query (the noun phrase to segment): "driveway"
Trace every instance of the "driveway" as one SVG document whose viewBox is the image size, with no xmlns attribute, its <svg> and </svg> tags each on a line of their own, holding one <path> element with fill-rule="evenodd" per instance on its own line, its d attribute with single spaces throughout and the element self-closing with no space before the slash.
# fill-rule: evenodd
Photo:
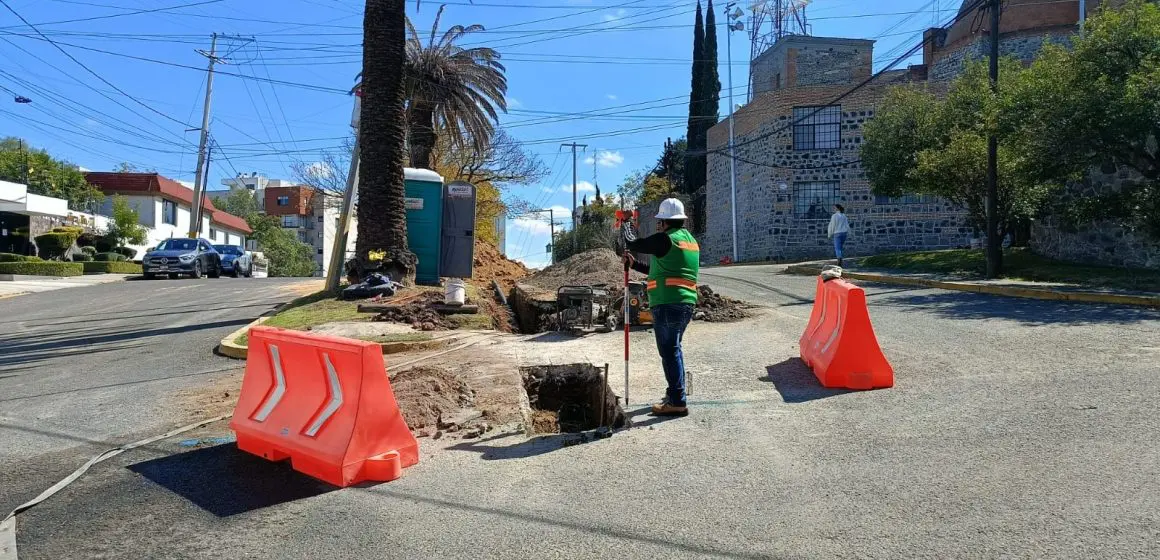
<svg viewBox="0 0 1160 560">
<path fill-rule="evenodd" d="M 189 447 L 174 440 L 125 454 L 99 466 L 61 494 L 20 517 L 22 558 L 113 557 L 221 558 L 638 558 L 675 556 L 697 558 L 1154 558 L 1160 555 L 1160 468 L 1157 364 L 1160 315 L 1147 309 L 1065 304 L 932 290 L 867 286 L 876 333 L 897 372 L 895 388 L 861 393 L 822 389 L 797 358 L 796 343 L 811 310 L 813 279 L 780 275 L 777 267 L 739 267 L 704 270 L 701 283 L 762 305 L 757 318 L 738 324 L 693 324 L 686 337 L 686 356 L 695 378 L 690 417 L 663 421 L 642 416 L 641 400 L 661 395 L 663 385 L 647 331 L 633 334 L 635 427 L 588 444 L 562 446 L 559 439 L 500 434 L 443 448 L 424 439 L 422 461 L 395 482 L 337 490 L 212 440 Z M 618 362 L 616 333 L 595 338 L 584 359 Z M 527 356 L 546 355 L 553 342 L 528 342 Z M 220 422 L 197 435 L 227 437 L 228 429 Z"/>
</svg>

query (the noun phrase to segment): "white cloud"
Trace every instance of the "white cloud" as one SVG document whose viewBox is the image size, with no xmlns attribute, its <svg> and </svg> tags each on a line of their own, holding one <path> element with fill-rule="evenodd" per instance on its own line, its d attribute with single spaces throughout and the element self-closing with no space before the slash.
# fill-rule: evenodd
<svg viewBox="0 0 1160 560">
<path fill-rule="evenodd" d="M 506 100 L 507 107 L 510 109 L 517 109 L 523 107 L 523 105 L 521 101 L 517 99 L 509 96 Z"/>
<path fill-rule="evenodd" d="M 625 17 L 626 13 L 626 9 L 618 9 L 615 13 L 605 14 L 604 13 L 603 18 L 605 22 L 611 22 L 619 20 Z"/>
<path fill-rule="evenodd" d="M 542 187 L 541 190 L 545 193 L 553 193 L 557 190 L 549 187 Z"/>
<path fill-rule="evenodd" d="M 578 181 L 576 185 L 576 191 L 579 193 L 594 193 L 596 189 L 592 183 L 587 181 Z M 569 183 L 562 186 L 561 185 L 560 192 L 571 193 L 573 189 L 573 185 Z"/>
<path fill-rule="evenodd" d="M 618 96 L 614 94 L 606 94 L 606 99 L 614 101 L 618 100 Z"/>
<path fill-rule="evenodd" d="M 618 152 L 606 151 L 602 151 L 593 156 L 586 158 L 585 163 L 589 165 L 596 163 L 603 167 L 615 167 L 623 163 L 624 159 L 622 155 Z"/>
<path fill-rule="evenodd" d="M 542 218 L 534 217 L 521 217 L 510 220 L 508 227 L 512 230 L 517 230 L 522 233 L 532 234 L 532 236 L 541 235 L 547 235 L 552 231 L 546 215 Z"/>
</svg>

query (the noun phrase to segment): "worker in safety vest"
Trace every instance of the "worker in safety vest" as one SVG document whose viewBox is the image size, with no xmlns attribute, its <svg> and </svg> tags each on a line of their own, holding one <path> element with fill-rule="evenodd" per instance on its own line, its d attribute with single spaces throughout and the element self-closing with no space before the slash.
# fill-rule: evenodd
<svg viewBox="0 0 1160 560">
<path fill-rule="evenodd" d="M 682 202 L 674 198 L 663 200 L 656 215 L 658 233 L 643 239 L 629 242 L 623 258 L 633 269 L 648 275 L 647 286 L 648 299 L 653 318 L 654 331 L 668 386 L 665 397 L 660 403 L 652 405 L 652 413 L 659 416 L 687 416 L 685 373 L 681 344 L 682 337 L 693 316 L 698 296 L 697 285 L 700 255 L 697 241 L 685 227 L 686 217 Z M 651 255 L 649 264 L 637 263 L 632 255 L 633 252 Z"/>
</svg>

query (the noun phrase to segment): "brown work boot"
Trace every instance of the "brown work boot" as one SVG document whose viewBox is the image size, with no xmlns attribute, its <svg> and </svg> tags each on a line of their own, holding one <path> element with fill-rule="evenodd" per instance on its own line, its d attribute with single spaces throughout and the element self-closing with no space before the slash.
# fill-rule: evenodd
<svg viewBox="0 0 1160 560">
<path fill-rule="evenodd" d="M 688 410 L 687 406 L 678 406 L 670 403 L 666 400 L 651 406 L 651 413 L 656 416 L 688 416 Z"/>
</svg>

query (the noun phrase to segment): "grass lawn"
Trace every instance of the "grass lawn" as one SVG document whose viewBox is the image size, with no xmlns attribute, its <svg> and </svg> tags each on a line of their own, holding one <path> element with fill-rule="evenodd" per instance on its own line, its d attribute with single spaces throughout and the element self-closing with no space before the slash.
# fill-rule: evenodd
<svg viewBox="0 0 1160 560">
<path fill-rule="evenodd" d="M 357 308 L 360 301 L 345 301 L 336 299 L 332 292 L 322 291 L 293 300 L 262 325 L 294 330 L 306 330 L 310 327 L 332 322 L 370 322 L 375 315 L 371 313 L 358 313 Z M 447 318 L 459 329 L 492 329 L 493 319 L 486 311 L 486 307 L 481 305 L 479 314 L 471 315 L 451 315 Z M 402 333 L 379 336 L 369 340 L 380 343 L 417 341 L 430 339 L 431 335 L 423 333 Z M 468 283 L 466 290 L 467 297 L 473 302 L 478 302 L 488 294 L 483 294 L 473 285 Z M 243 333 L 234 339 L 235 344 L 246 345 L 248 340 L 248 333 Z M 441 291 L 441 288 L 419 287 L 425 291 Z"/>
<path fill-rule="evenodd" d="M 1160 292 L 1160 271 L 1096 266 L 1059 261 L 1036 255 L 1023 247 L 1004 250 L 1003 276 L 1010 279 L 1032 281 L 1068 283 L 1091 287 Z M 939 251 L 882 254 L 860 259 L 859 264 L 863 267 L 915 272 L 975 276 L 982 276 L 985 270 L 985 258 L 982 250 L 947 250 Z"/>
</svg>

